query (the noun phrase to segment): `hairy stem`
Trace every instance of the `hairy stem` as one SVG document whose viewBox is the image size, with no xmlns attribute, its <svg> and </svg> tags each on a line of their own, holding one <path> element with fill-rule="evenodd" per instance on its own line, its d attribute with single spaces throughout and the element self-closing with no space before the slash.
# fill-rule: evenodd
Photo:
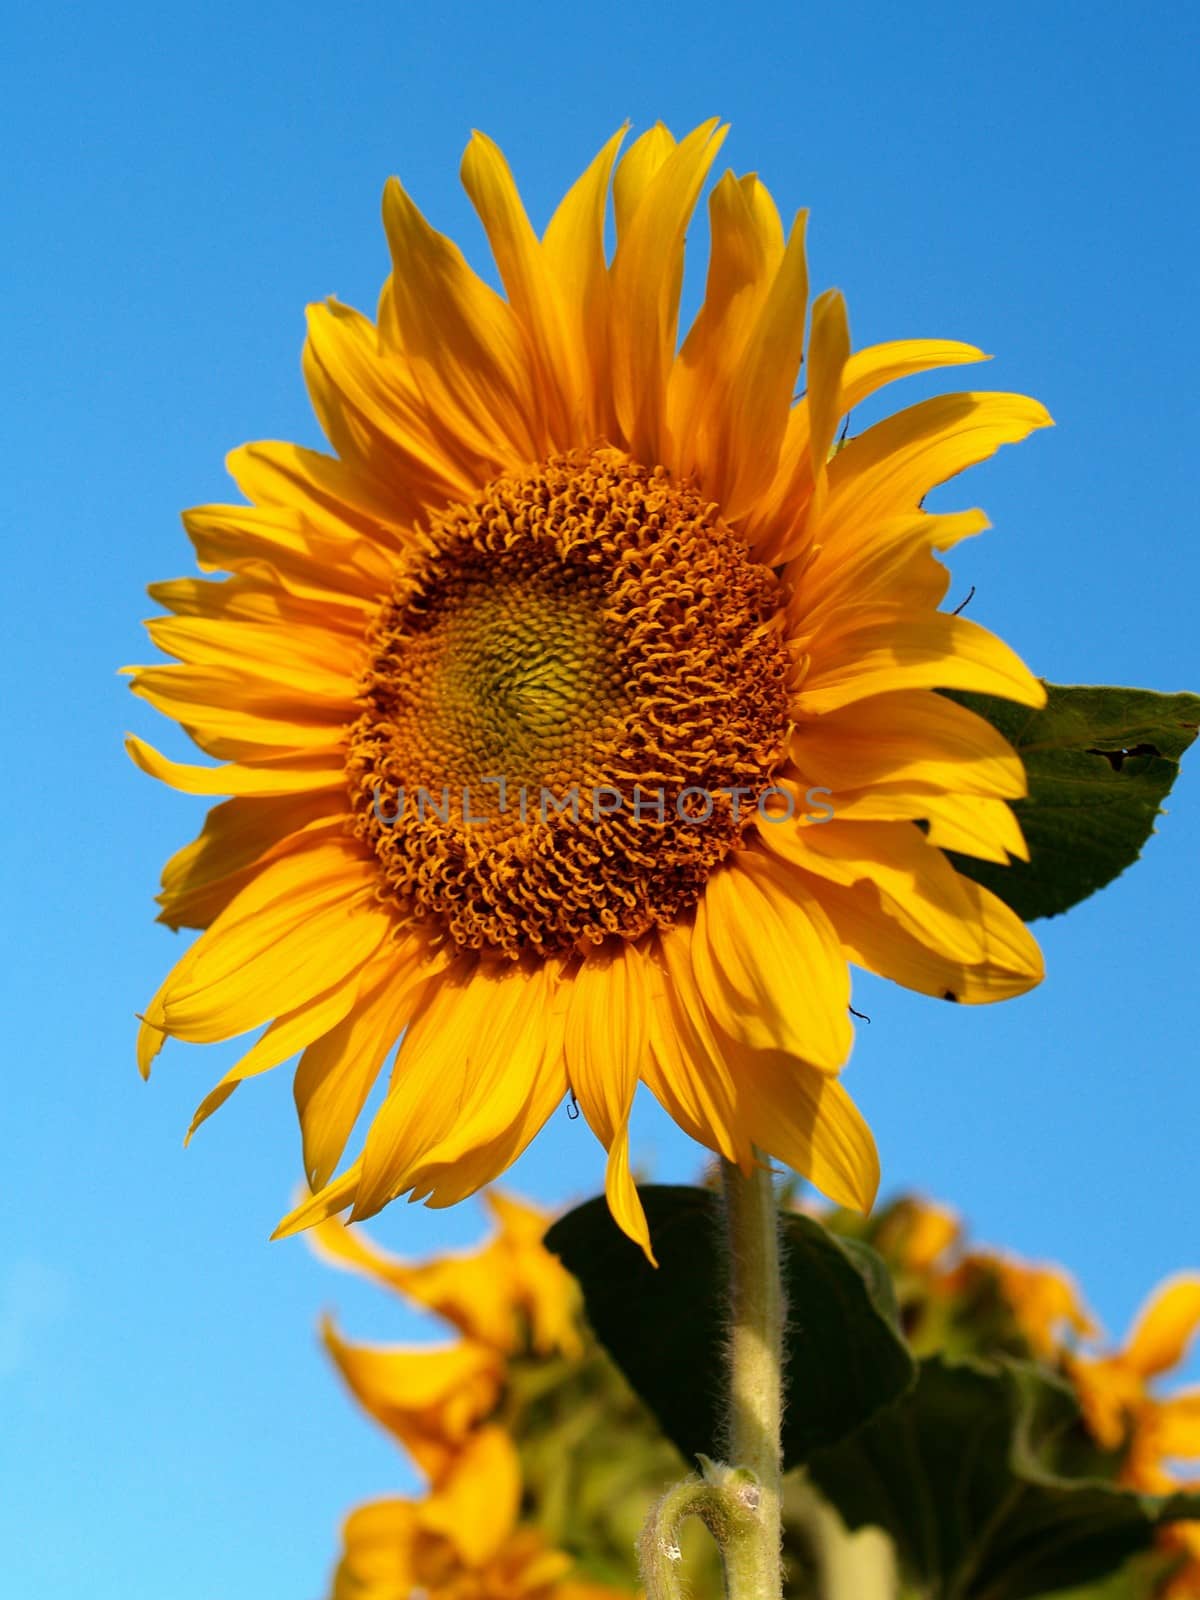
<svg viewBox="0 0 1200 1600">
<path fill-rule="evenodd" d="M 639 1543 L 639 1566 L 647 1600 L 682 1600 L 680 1535 L 683 1524 L 691 1517 L 697 1517 L 704 1522 L 724 1554 L 738 1520 L 738 1508 L 721 1486 L 700 1478 L 690 1478 L 670 1489 L 654 1507 L 643 1528 Z"/>
<path fill-rule="evenodd" d="M 759 1491 L 753 1517 L 724 1549 L 728 1600 L 781 1600 L 781 1489 L 782 1341 L 785 1312 L 777 1212 L 770 1168 L 764 1158 L 748 1178 L 732 1163 L 722 1162 L 729 1253 L 729 1383 L 727 1429 L 730 1464 L 753 1474 Z"/>
</svg>

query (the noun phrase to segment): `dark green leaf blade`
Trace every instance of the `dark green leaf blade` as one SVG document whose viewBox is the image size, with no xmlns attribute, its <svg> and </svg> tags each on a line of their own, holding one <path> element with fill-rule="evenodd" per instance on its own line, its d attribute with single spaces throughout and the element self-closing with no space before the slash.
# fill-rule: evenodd
<svg viewBox="0 0 1200 1600">
<path fill-rule="evenodd" d="M 1162 1499 L 1137 1494 L 1097 1478 L 1067 1477 L 1061 1472 L 1071 1445 L 1078 1442 L 1078 1410 L 1070 1388 L 1049 1374 L 1022 1362 L 952 1362 L 933 1356 L 923 1362 L 915 1389 L 846 1442 L 816 1454 L 809 1463 L 810 1475 L 851 1528 L 879 1524 L 894 1538 L 907 1579 L 936 1600 L 1024 1600 L 1107 1578 L 1132 1557 L 1149 1548 L 1160 1523 L 1200 1515 L 1200 1496 L 1178 1495 Z"/>
<path fill-rule="evenodd" d="M 1052 1596 L 1042 1596 L 1038 1600 L 1160 1600 L 1166 1580 L 1179 1561 L 1178 1554 L 1156 1550 L 1136 1556 L 1108 1576 L 1068 1590 L 1056 1590 Z"/>
<path fill-rule="evenodd" d="M 553 1224 L 545 1241 L 581 1283 L 591 1327 L 686 1459 L 721 1455 L 720 1394 L 724 1374 L 723 1337 L 724 1250 L 719 1199 L 709 1191 L 687 1187 L 645 1186 L 640 1189 L 659 1263 L 657 1270 L 614 1225 L 604 1199 L 590 1201 Z M 915 1365 L 897 1329 L 890 1280 L 881 1260 L 863 1244 L 846 1245 L 808 1216 L 786 1213 L 782 1219 L 789 1306 L 787 1377 L 788 1409 L 783 1439 L 785 1465 L 799 1464 L 816 1448 L 844 1438 L 906 1389 L 915 1377 Z"/>
<path fill-rule="evenodd" d="M 948 696 L 990 721 L 1020 753 L 1028 775 L 1029 796 L 1013 805 L 1030 849 L 1030 861 L 1003 866 L 952 853 L 956 868 L 999 896 L 1026 921 L 1059 914 L 1104 887 L 1137 860 L 1178 773 L 1180 760 L 1200 729 L 1200 696 L 1101 686 L 1047 685 L 1048 703 L 1040 712 L 986 695 L 950 691 Z"/>
</svg>

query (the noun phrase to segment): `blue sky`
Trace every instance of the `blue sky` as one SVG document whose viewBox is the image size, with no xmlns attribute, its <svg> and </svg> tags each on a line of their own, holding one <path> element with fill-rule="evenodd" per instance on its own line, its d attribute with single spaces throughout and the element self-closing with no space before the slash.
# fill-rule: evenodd
<svg viewBox="0 0 1200 1600">
<path fill-rule="evenodd" d="M 721 163 L 760 171 L 785 212 L 809 205 L 812 281 L 847 291 L 855 343 L 917 334 L 969 339 L 997 355 L 978 383 L 1038 395 L 1060 424 L 940 494 L 941 506 L 985 505 L 995 529 L 955 556 L 955 590 L 1048 678 L 1197 689 L 1195 209 L 1185 190 L 1196 163 L 1196 24 L 1182 6 L 1044 5 L 615 5 L 570 15 L 562 6 L 244 4 L 70 6 L 51 0 L 9 18 L 0 77 L 7 296 L 0 334 L 5 369 L 5 904 L 5 1213 L 0 1262 L 0 1590 L 41 1600 L 316 1600 L 346 1507 L 407 1483 L 398 1458 L 345 1401 L 315 1346 L 314 1320 L 327 1305 L 359 1336 L 411 1337 L 419 1325 L 378 1294 L 315 1263 L 302 1242 L 265 1243 L 299 1173 L 287 1074 L 252 1083 L 182 1152 L 190 1110 L 229 1060 L 222 1051 L 168 1050 L 149 1088 L 133 1069 L 134 1021 L 179 946 L 151 917 L 159 866 L 198 826 L 203 808 L 138 776 L 120 752 L 126 728 L 178 748 L 114 672 L 144 658 L 145 583 L 191 570 L 178 509 L 229 495 L 222 456 L 247 438 L 318 439 L 298 373 L 304 302 L 332 294 L 371 311 L 387 263 L 377 211 L 384 178 L 398 172 L 432 219 L 482 264 L 481 235 L 457 182 L 459 154 L 473 125 L 505 148 L 537 223 L 601 142 L 623 119 L 684 129 L 716 112 L 734 124 Z M 1050 978 L 1035 996 L 995 1010 L 942 1007 L 864 980 L 855 1001 L 869 1015 L 846 1080 L 877 1132 L 888 1191 L 914 1185 L 963 1209 L 981 1239 L 1070 1264 L 1114 1332 L 1161 1274 L 1200 1261 L 1195 1215 L 1195 920 L 1200 894 L 1200 758 L 1195 757 L 1138 871 L 1043 933 Z M 583 1124 L 557 1117 L 512 1182 L 553 1203 L 599 1187 L 603 1160 Z M 399 1207 L 379 1219 L 378 1236 L 413 1254 L 478 1232 L 479 1214 Z M 661 1178 L 692 1176 L 698 1156 L 647 1104 L 635 1128 L 638 1161 Z"/>
</svg>

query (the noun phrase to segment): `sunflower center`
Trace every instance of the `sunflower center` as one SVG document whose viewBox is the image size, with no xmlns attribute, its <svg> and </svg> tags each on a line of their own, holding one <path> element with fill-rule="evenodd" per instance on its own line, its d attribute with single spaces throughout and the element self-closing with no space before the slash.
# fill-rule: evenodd
<svg viewBox="0 0 1200 1600">
<path fill-rule="evenodd" d="M 532 474 L 496 479 L 473 501 L 438 513 L 372 625 L 372 653 L 347 766 L 356 830 L 378 859 L 384 892 L 407 917 L 438 922 L 457 947 L 507 956 L 548 955 L 669 925 L 696 904 L 707 878 L 735 847 L 786 748 L 788 663 L 777 625 L 783 599 L 779 584 L 691 486 L 606 449 L 554 458 Z"/>
</svg>

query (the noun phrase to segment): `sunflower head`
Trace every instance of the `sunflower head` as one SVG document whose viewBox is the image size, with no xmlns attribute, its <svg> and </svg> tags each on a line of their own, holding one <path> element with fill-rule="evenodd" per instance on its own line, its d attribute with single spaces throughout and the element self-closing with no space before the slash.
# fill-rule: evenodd
<svg viewBox="0 0 1200 1600">
<path fill-rule="evenodd" d="M 311 307 L 304 370 L 331 454 L 268 442 L 235 451 L 230 468 L 250 504 L 200 507 L 184 519 L 207 577 L 156 585 L 152 638 L 175 662 L 138 670 L 133 688 L 180 723 L 219 766 L 183 767 L 132 741 L 139 765 L 185 790 L 228 797 L 164 873 L 163 920 L 203 930 L 146 1010 L 139 1051 L 144 1070 L 168 1036 L 206 1042 L 268 1027 L 196 1113 L 199 1123 L 247 1077 L 294 1057 L 307 1177 L 317 1192 L 286 1225 L 375 1210 L 401 1192 L 448 1205 L 503 1171 L 569 1092 L 609 1151 L 608 1195 L 621 1226 L 648 1244 L 627 1154 L 630 1106 L 642 1081 L 690 1135 L 748 1170 L 764 1151 L 805 1173 L 839 1203 L 869 1206 L 879 1173 L 871 1135 L 836 1078 L 850 1051 L 849 962 L 930 994 L 973 1003 L 1021 993 L 1042 973 L 1036 946 L 1002 902 L 953 870 L 946 849 L 1003 861 L 1025 849 L 1008 803 L 1024 791 L 1021 763 L 989 725 L 936 691 L 970 688 L 1040 705 L 1043 689 L 1008 648 L 972 621 L 940 610 L 948 579 L 938 555 L 987 524 L 980 513 L 930 514 L 928 490 L 1049 420 L 1023 396 L 969 392 L 925 401 L 836 445 L 845 417 L 886 382 L 982 357 L 972 346 L 919 338 L 852 352 L 841 294 L 808 299 L 804 213 L 787 229 L 758 178 L 725 173 L 710 192 L 711 253 L 703 304 L 681 344 L 677 332 L 685 234 L 725 132 L 710 121 L 678 141 L 658 125 L 617 157 L 623 131 L 608 142 L 537 234 L 497 147 L 476 134 L 462 176 L 487 231 L 504 293 L 493 291 L 392 180 L 383 204 L 392 264 L 375 323 L 336 302 Z M 390 1060 L 387 1090 L 357 1159 L 334 1177 L 375 1079 Z M 604 245 L 611 193 L 617 246 Z"/>
<path fill-rule="evenodd" d="M 358 836 L 368 843 L 399 913 L 442 931 L 457 948 L 508 957 L 583 952 L 613 936 L 632 941 L 691 912 L 710 874 L 739 842 L 753 812 L 735 806 L 737 794 L 759 791 L 786 755 L 788 659 L 780 637 L 784 590 L 693 488 L 606 448 L 552 459 L 534 472 L 495 479 L 475 501 L 434 517 L 421 556 L 398 579 L 374 626 L 365 711 L 351 732 L 347 769 Z"/>
</svg>

